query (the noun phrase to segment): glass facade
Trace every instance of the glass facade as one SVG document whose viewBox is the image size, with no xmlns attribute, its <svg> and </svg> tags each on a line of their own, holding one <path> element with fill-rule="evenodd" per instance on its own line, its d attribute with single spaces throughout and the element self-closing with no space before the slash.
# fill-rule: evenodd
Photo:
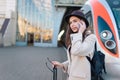
<svg viewBox="0 0 120 80">
<path fill-rule="evenodd" d="M 18 0 L 17 5 L 18 5 L 17 7 L 18 13 L 17 17 L 18 21 L 17 22 L 17 27 L 16 44 L 18 45 L 22 45 L 20 44 L 27 45 L 34 45 L 34 46 L 38 45 L 38 46 L 46 44 L 52 44 L 53 35 L 53 31 L 54 21 L 53 19 L 54 13 L 52 5 L 52 0 Z"/>
</svg>

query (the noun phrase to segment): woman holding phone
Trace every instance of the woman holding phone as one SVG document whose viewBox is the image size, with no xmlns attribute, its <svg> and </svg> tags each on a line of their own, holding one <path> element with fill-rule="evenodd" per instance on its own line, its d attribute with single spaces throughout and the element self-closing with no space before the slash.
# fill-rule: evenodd
<svg viewBox="0 0 120 80">
<path fill-rule="evenodd" d="M 94 50 L 94 46 L 96 39 L 95 35 L 89 30 L 88 29 L 89 24 L 82 11 L 78 10 L 76 10 L 71 13 L 67 15 L 66 15 L 65 19 L 69 26 L 68 26 L 66 34 L 66 39 L 67 53 L 67 57 L 68 57 L 67 61 L 66 61 L 62 63 L 61 63 L 57 61 L 52 61 L 52 64 L 58 68 L 62 68 L 64 72 L 68 73 L 68 77 L 67 80 L 91 80 L 91 77 L 90 64 L 86 57 L 86 56 L 90 56 L 92 58 Z"/>
</svg>

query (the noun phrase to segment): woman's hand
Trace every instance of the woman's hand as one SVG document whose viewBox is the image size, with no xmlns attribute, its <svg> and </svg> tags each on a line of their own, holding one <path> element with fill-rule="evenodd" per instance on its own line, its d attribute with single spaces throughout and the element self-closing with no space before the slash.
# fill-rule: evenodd
<svg viewBox="0 0 120 80">
<path fill-rule="evenodd" d="M 63 68 L 65 66 L 63 64 L 57 61 L 52 61 L 53 67 L 56 66 L 58 68 Z"/>
<path fill-rule="evenodd" d="M 79 29 L 78 34 L 79 32 L 83 33 L 85 31 L 86 27 L 86 25 L 84 21 L 82 20 L 81 20 L 79 25 Z"/>
</svg>

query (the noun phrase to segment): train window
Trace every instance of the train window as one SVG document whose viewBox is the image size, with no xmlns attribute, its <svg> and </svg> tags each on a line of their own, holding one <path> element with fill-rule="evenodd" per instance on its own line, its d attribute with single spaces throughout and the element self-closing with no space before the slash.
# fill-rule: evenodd
<svg viewBox="0 0 120 80">
<path fill-rule="evenodd" d="M 89 12 L 85 14 L 86 17 L 89 23 L 89 27 L 90 25 L 89 29 L 91 29 L 94 34 L 93 22 L 92 15 L 91 11 L 89 11 Z"/>
<path fill-rule="evenodd" d="M 114 8 L 112 9 L 116 22 L 118 31 L 119 37 L 120 39 L 120 8 Z"/>
<path fill-rule="evenodd" d="M 113 8 L 112 10 L 115 17 L 115 19 L 117 23 L 118 28 L 120 31 L 120 7 L 119 9 Z"/>
<path fill-rule="evenodd" d="M 116 21 L 118 31 L 119 37 L 120 39 L 120 0 L 106 0 L 112 10 L 114 16 Z"/>
<path fill-rule="evenodd" d="M 116 20 L 116 22 L 119 30 L 120 28 L 120 0 L 106 0 L 110 7 L 113 13 Z"/>
<path fill-rule="evenodd" d="M 113 8 L 120 7 L 120 0 L 106 0 L 110 7 L 112 8 L 115 7 Z"/>
<path fill-rule="evenodd" d="M 93 27 L 93 21 L 91 11 L 89 12 L 86 14 L 85 14 L 87 19 L 89 23 L 89 26 L 92 27 Z"/>
</svg>

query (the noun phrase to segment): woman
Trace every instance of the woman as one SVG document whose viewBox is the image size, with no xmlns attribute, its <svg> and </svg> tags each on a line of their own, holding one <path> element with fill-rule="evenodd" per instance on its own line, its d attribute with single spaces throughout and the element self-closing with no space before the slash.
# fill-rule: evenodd
<svg viewBox="0 0 120 80">
<path fill-rule="evenodd" d="M 91 33 L 91 32 L 87 30 L 89 25 L 89 24 L 86 18 L 85 19 L 83 12 L 79 10 L 77 10 L 73 11 L 70 15 L 69 13 L 65 18 L 66 22 L 70 25 L 69 26 L 67 30 L 66 38 L 67 54 L 68 60 L 62 63 L 61 63 L 57 61 L 52 61 L 52 64 L 58 68 L 61 68 L 65 71 L 63 72 L 67 72 L 69 76 L 68 75 L 68 80 L 90 80 L 91 78 L 90 64 L 86 57 L 87 56 L 93 57 L 91 56 L 93 56 L 95 40 L 96 40 L 95 35 Z"/>
</svg>

